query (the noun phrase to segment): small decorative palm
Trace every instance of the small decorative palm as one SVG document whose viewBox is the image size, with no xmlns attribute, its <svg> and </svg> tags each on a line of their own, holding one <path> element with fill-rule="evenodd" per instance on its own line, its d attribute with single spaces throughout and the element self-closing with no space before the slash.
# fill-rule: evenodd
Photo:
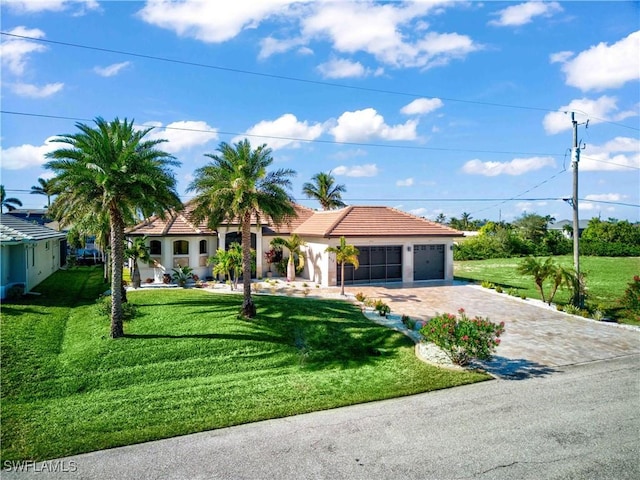
<svg viewBox="0 0 640 480">
<path fill-rule="evenodd" d="M 356 270 L 359 266 L 359 258 L 358 260 L 359 250 L 354 246 L 346 243 L 346 239 L 343 235 L 340 239 L 340 245 L 336 247 L 327 247 L 325 251 L 327 252 L 336 254 L 336 262 L 341 265 L 341 290 L 340 294 L 344 296 L 344 268 L 345 264 L 352 264 Z"/>
<path fill-rule="evenodd" d="M 281 237 L 277 237 L 272 240 L 271 246 L 275 248 L 280 248 L 284 247 L 288 249 L 290 253 L 287 265 L 287 281 L 295 281 L 296 270 L 301 271 L 304 267 L 304 256 L 302 253 L 301 247 L 306 245 L 303 239 L 296 234 L 294 234 L 287 239 Z M 297 269 L 295 263 L 295 257 L 298 257 L 298 264 Z"/>
</svg>

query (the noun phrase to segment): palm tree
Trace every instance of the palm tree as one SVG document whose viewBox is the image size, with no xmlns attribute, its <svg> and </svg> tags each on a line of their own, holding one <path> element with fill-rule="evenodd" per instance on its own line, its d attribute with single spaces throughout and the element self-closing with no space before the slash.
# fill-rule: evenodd
<svg viewBox="0 0 640 480">
<path fill-rule="evenodd" d="M 294 233 L 292 236 L 287 239 L 280 237 L 274 238 L 271 242 L 271 246 L 277 248 L 286 247 L 290 252 L 287 264 L 287 281 L 295 281 L 296 269 L 301 270 L 304 268 L 304 257 L 300 248 L 306 244 L 301 237 Z M 298 266 L 295 265 L 295 257 L 298 257 Z"/>
<path fill-rule="evenodd" d="M 262 145 L 253 150 L 246 139 L 232 146 L 223 141 L 218 148 L 218 154 L 205 154 L 213 161 L 194 172 L 195 178 L 189 186 L 187 191 L 195 191 L 196 195 L 193 201 L 193 221 L 198 222 L 206 219 L 209 227 L 216 228 L 223 223 L 229 223 L 236 218 L 240 222 L 243 259 L 243 296 L 242 315 L 247 318 L 255 318 L 256 308 L 251 296 L 251 222 L 254 217 L 258 223 L 264 218 L 277 225 L 296 215 L 292 197 L 287 191 L 291 189 L 291 177 L 295 175 L 294 170 L 282 169 L 270 172 L 266 170 L 272 164 L 271 150 L 266 145 Z"/>
<path fill-rule="evenodd" d="M 342 201 L 341 194 L 346 192 L 346 187 L 341 184 L 335 184 L 335 178 L 329 173 L 320 172 L 313 176 L 311 182 L 304 183 L 303 188 L 303 192 L 308 198 L 312 198 L 318 200 L 324 210 L 330 210 L 344 207 L 347 205 Z"/>
<path fill-rule="evenodd" d="M 61 135 L 53 141 L 66 145 L 46 155 L 50 160 L 45 166 L 55 173 L 54 188 L 58 195 L 51 207 L 51 213 L 63 226 L 93 217 L 99 218 L 108 213 L 109 222 L 111 255 L 111 338 L 118 338 L 124 335 L 123 327 L 122 292 L 124 253 L 124 230 L 127 224 L 132 223 L 137 219 L 155 214 L 162 216 L 171 209 L 180 209 L 182 205 L 175 190 L 176 180 L 170 168 L 181 164 L 170 155 L 156 147 L 165 140 L 144 140 L 151 129 L 135 129 L 132 122 L 116 120 L 108 122 L 99 117 L 94 120 L 95 127 L 77 122 L 78 133 Z"/>
<path fill-rule="evenodd" d="M 36 194 L 43 195 L 47 197 L 47 208 L 50 208 L 51 204 L 51 197 L 55 194 L 54 189 L 54 183 L 53 179 L 47 180 L 42 178 L 38 178 L 39 185 L 31 187 L 31 194 Z"/>
<path fill-rule="evenodd" d="M 340 239 L 340 245 L 336 247 L 327 247 L 325 251 L 327 252 L 336 254 L 336 262 L 341 265 L 341 290 L 340 294 L 344 296 L 344 281 L 345 277 L 344 272 L 344 268 L 345 264 L 353 264 L 356 270 L 359 266 L 359 261 L 358 257 L 359 253 L 358 249 L 354 246 L 346 243 L 346 239 L 343 235 Z"/>
<path fill-rule="evenodd" d="M 522 261 L 517 267 L 517 271 L 522 274 L 532 276 L 535 284 L 541 296 L 542 301 L 546 302 L 543 286 L 545 280 L 553 275 L 554 279 L 554 284 L 560 277 L 555 276 L 558 271 L 558 267 L 551 257 L 550 257 L 543 261 L 533 256 L 529 256 Z"/>
<path fill-rule="evenodd" d="M 141 284 L 141 278 L 138 264 L 138 260 L 148 263 L 151 259 L 149 246 L 146 245 L 146 237 L 136 237 L 133 241 L 125 250 L 124 255 L 133 261 L 133 269 L 131 277 L 133 288 L 140 288 Z"/>
<path fill-rule="evenodd" d="M 473 217 L 467 212 L 463 212 L 460 219 L 463 230 L 468 230 L 472 227 L 470 222 Z"/>
<path fill-rule="evenodd" d="M 446 222 L 446 217 L 442 212 L 440 213 L 439 213 L 435 220 L 436 223 L 443 224 Z"/>
<path fill-rule="evenodd" d="M 6 208 L 9 212 L 16 209 L 16 206 L 22 206 L 22 202 L 19 199 L 10 197 L 8 198 L 6 197 L 6 193 L 4 185 L 0 185 L 1 207 L 2 209 Z"/>
</svg>

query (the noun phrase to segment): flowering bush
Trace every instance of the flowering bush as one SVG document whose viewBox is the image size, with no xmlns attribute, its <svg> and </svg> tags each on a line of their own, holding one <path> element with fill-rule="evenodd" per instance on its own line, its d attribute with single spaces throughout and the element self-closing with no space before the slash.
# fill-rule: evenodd
<svg viewBox="0 0 640 480">
<path fill-rule="evenodd" d="M 497 324 L 491 322 L 486 318 L 476 316 L 472 320 L 467 316 L 464 309 L 460 309 L 457 316 L 449 313 L 439 314 L 430 320 L 420 331 L 425 339 L 434 343 L 441 348 L 454 363 L 460 365 L 467 365 L 472 359 L 489 360 L 500 342 L 499 336 L 504 332 L 504 322 Z"/>
<path fill-rule="evenodd" d="M 635 275 L 632 282 L 629 283 L 628 286 L 623 295 L 619 300 L 619 304 L 628 312 L 633 315 L 640 316 L 640 276 Z"/>
</svg>

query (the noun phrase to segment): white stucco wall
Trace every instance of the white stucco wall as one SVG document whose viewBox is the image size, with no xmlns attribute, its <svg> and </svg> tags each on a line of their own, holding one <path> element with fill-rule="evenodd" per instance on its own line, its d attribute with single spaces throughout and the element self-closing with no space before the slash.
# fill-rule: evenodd
<svg viewBox="0 0 640 480">
<path fill-rule="evenodd" d="M 27 279 L 25 291 L 29 291 L 40 283 L 54 272 L 60 268 L 60 261 L 59 257 L 60 247 L 60 239 L 50 239 L 48 240 L 42 240 L 25 246 L 26 274 Z"/>
</svg>

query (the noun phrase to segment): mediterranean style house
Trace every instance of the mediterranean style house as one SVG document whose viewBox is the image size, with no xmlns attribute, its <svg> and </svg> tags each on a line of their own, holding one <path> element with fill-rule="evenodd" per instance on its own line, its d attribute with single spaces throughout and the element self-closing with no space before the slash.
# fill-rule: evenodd
<svg viewBox="0 0 640 480">
<path fill-rule="evenodd" d="M 252 248 L 256 249 L 257 277 L 264 277 L 269 269 L 264 255 L 270 248 L 271 241 L 277 236 L 286 237 L 296 232 L 306 243 L 303 252 L 305 259 L 304 271 L 297 276 L 324 286 L 335 286 L 341 282 L 340 272 L 334 255 L 326 252 L 327 246 L 337 246 L 342 236 L 359 250 L 359 269 L 349 265 L 345 267 L 345 284 L 364 283 L 408 282 L 436 280 L 452 281 L 453 277 L 453 243 L 462 233 L 440 224 L 386 206 L 349 206 L 338 210 L 316 211 L 296 204 L 296 216 L 281 226 L 252 223 Z M 234 219 L 214 230 L 209 229 L 205 223 L 197 224 L 190 221 L 190 204 L 182 211 L 173 213 L 165 218 L 152 217 L 125 232 L 128 238 L 142 236 L 147 239 L 152 259 L 148 265 L 139 265 L 141 278 L 161 282 L 163 275 L 178 266 L 190 266 L 201 279 L 211 276 L 211 266 L 207 266 L 207 258 L 215 254 L 216 250 L 240 241 L 239 223 Z"/>
<path fill-rule="evenodd" d="M 28 292 L 66 263 L 66 252 L 67 248 L 66 233 L 56 231 L 36 223 L 26 221 L 9 214 L 2 214 L 0 224 L 1 275 L 0 290 L 0 298 L 5 299 L 10 288 L 16 285 L 22 285 L 24 292 Z"/>
</svg>

